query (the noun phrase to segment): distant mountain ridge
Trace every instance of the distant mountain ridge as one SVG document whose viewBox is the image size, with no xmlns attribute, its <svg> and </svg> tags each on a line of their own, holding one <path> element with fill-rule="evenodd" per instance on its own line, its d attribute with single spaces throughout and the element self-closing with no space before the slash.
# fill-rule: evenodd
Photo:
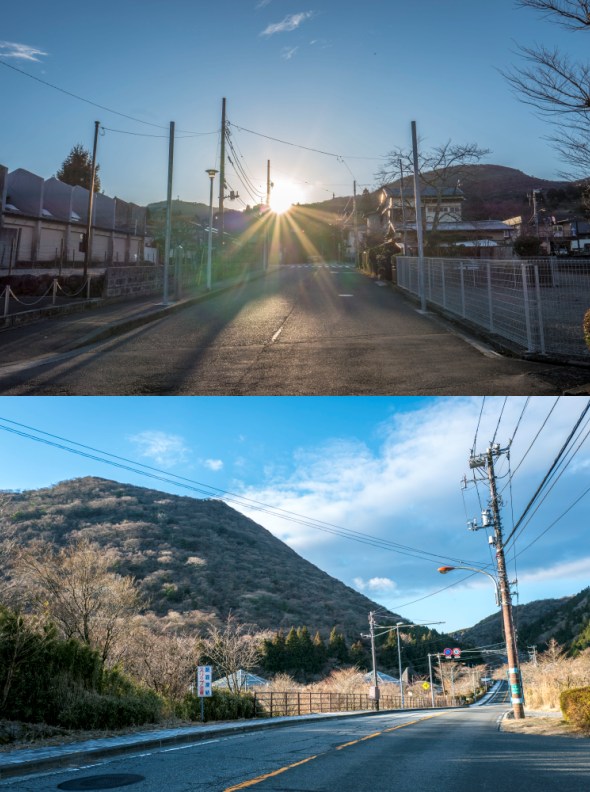
<svg viewBox="0 0 590 792">
<path fill-rule="evenodd" d="M 590 646 L 590 588 L 586 588 L 576 595 L 557 599 L 538 600 L 514 607 L 514 621 L 518 636 L 518 642 L 521 650 L 528 646 L 536 645 L 539 651 L 543 651 L 547 646 L 549 640 L 554 639 L 564 648 L 575 651 L 580 651 Z M 456 635 L 476 646 L 482 646 L 503 640 L 501 616 L 499 612 L 477 623 L 472 627 L 457 631 Z"/>
<path fill-rule="evenodd" d="M 463 217 L 468 220 L 507 219 L 514 216 L 532 214 L 527 195 L 534 189 L 541 189 L 547 197 L 546 205 L 541 203 L 541 207 L 552 211 L 561 208 L 565 211 L 573 211 L 578 209 L 580 188 L 579 183 L 559 180 L 547 180 L 528 175 L 517 169 L 505 166 L 492 164 L 475 164 L 462 169 L 460 187 L 465 197 L 463 205 Z M 360 195 L 357 200 L 360 213 L 376 209 L 378 188 L 367 195 Z M 337 212 L 342 211 L 343 202 L 350 200 L 341 197 L 313 204 L 314 208 Z M 400 179 L 395 179 L 388 184 L 396 188 L 400 186 Z M 450 169 L 450 179 L 453 179 L 453 169 Z"/>
<path fill-rule="evenodd" d="M 272 630 L 305 624 L 327 636 L 334 625 L 351 640 L 358 640 L 360 631 L 367 631 L 369 611 L 383 608 L 305 560 L 264 528 L 221 501 L 179 496 L 99 478 L 88 477 L 62 482 L 50 488 L 11 494 L 4 515 L 8 522 L 18 526 L 19 541 L 24 544 L 41 537 L 60 546 L 77 537 L 84 537 L 104 547 L 113 547 L 120 555 L 118 570 L 121 574 L 135 576 L 146 602 L 146 609 L 162 617 L 172 610 L 193 620 L 196 611 L 206 618 L 224 619 L 231 612 L 238 620 Z M 398 614 L 388 614 L 387 618 L 402 619 Z"/>
</svg>

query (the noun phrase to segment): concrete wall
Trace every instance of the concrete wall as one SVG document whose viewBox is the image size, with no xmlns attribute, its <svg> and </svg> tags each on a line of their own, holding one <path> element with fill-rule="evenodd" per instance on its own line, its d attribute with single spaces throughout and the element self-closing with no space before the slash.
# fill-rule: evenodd
<svg viewBox="0 0 590 792">
<path fill-rule="evenodd" d="M 141 266 L 113 267 L 106 270 L 105 297 L 130 297 L 154 294 L 161 294 L 163 290 L 163 267 L 157 266 Z"/>
</svg>

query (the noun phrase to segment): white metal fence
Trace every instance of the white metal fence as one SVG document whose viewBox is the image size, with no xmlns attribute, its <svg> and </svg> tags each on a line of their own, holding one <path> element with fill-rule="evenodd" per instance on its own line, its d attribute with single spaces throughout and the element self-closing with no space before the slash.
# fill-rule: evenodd
<svg viewBox="0 0 590 792">
<path fill-rule="evenodd" d="M 423 278 L 425 299 L 457 317 L 466 320 L 530 353 L 545 354 L 562 358 L 590 361 L 590 353 L 584 341 L 583 326 L 584 313 L 590 308 L 590 259 L 574 259 L 502 260 L 425 258 Z M 421 297 L 419 258 L 397 257 L 397 283 L 402 289 Z"/>
</svg>

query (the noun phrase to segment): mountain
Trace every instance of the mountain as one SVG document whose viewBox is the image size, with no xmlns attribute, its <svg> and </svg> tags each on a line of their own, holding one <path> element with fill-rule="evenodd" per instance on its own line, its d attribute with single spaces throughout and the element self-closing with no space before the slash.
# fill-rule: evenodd
<svg viewBox="0 0 590 792">
<path fill-rule="evenodd" d="M 540 600 L 514 607 L 514 621 L 518 636 L 519 647 L 523 650 L 528 646 L 536 645 L 540 653 L 546 648 L 549 640 L 553 638 L 566 649 L 577 651 L 590 646 L 590 588 L 586 588 L 576 595 L 557 599 Z M 499 612 L 481 621 L 472 627 L 458 631 L 457 636 L 476 646 L 481 646 L 502 641 L 502 627 L 501 616 Z"/>
<path fill-rule="evenodd" d="M 19 542 L 26 544 L 36 539 L 45 539 L 61 547 L 76 537 L 83 537 L 118 552 L 120 559 L 117 571 L 136 578 L 149 611 L 163 617 L 171 610 L 194 619 L 194 611 L 223 620 L 231 611 L 238 620 L 272 630 L 303 625 L 326 636 L 335 625 L 349 640 L 357 640 L 361 631 L 367 631 L 369 611 L 380 609 L 378 605 L 302 558 L 267 530 L 219 500 L 198 500 L 98 478 L 89 477 L 62 482 L 50 488 L 8 494 L 8 502 L 4 512 L 5 524 L 16 526 Z M 401 620 L 395 613 L 384 617 Z"/>
<path fill-rule="evenodd" d="M 542 191 L 539 201 L 540 210 L 553 214 L 580 213 L 581 187 L 578 182 L 555 181 L 540 179 L 513 168 L 491 164 L 476 164 L 461 169 L 460 187 L 465 197 L 462 213 L 465 220 L 507 219 L 519 215 L 532 215 L 532 209 L 527 196 L 534 188 Z M 309 206 L 328 212 L 340 213 L 347 200 L 351 202 L 351 198 L 336 198 Z M 359 214 L 378 208 L 377 190 L 367 195 L 361 195 L 357 198 Z M 400 185 L 399 180 L 394 180 L 388 184 L 396 190 Z M 450 181 L 453 181 L 453 169 L 450 169 Z M 405 186 L 411 183 L 406 176 Z"/>
</svg>

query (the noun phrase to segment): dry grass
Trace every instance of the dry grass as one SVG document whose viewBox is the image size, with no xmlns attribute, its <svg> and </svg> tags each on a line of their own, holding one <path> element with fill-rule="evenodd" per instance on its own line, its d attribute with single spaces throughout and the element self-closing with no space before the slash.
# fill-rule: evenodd
<svg viewBox="0 0 590 792">
<path fill-rule="evenodd" d="M 589 739 L 590 735 L 590 730 L 581 730 L 566 722 L 562 719 L 555 717 L 549 717 L 536 716 L 532 717 L 527 717 L 523 720 L 516 720 L 504 718 L 501 724 L 501 731 L 506 732 L 544 736 L 560 736 Z"/>
<path fill-rule="evenodd" d="M 532 663 L 523 664 L 521 668 L 526 703 L 529 708 L 537 710 L 560 711 L 560 706 L 559 698 L 562 691 L 573 688 L 590 686 L 590 651 L 586 651 L 575 658 L 567 658 L 557 643 L 552 640 L 548 650 L 539 657 L 536 665 Z"/>
</svg>

